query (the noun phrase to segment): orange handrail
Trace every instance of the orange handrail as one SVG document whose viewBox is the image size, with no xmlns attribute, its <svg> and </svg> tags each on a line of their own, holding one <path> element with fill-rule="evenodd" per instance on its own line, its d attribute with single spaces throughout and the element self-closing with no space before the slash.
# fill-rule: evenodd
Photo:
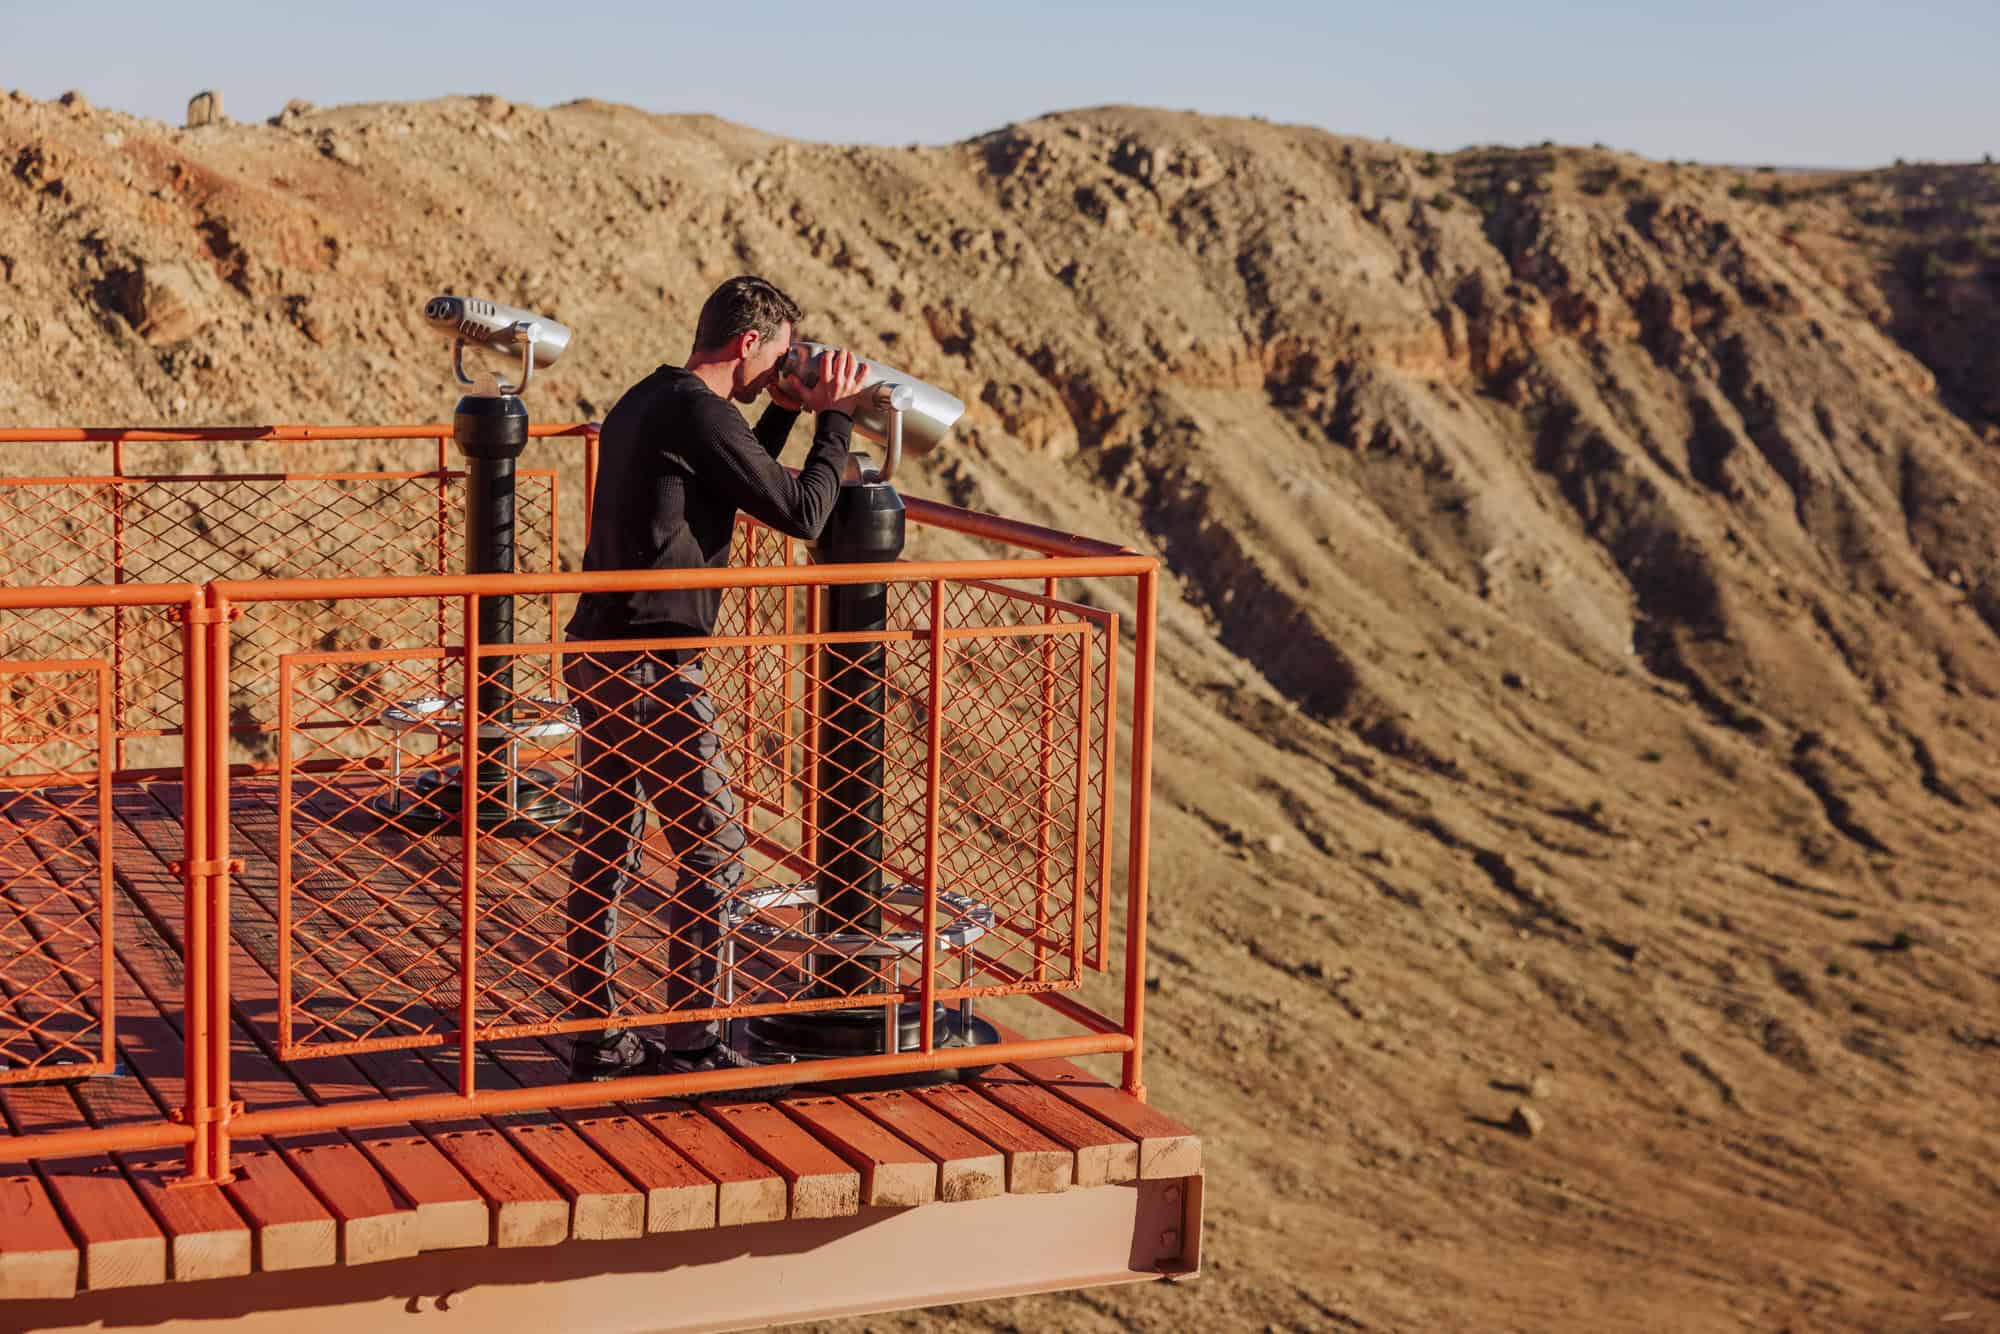
<svg viewBox="0 0 2000 1334">
<path fill-rule="evenodd" d="M 111 1148 L 185 1146 L 192 1178 L 226 1179 L 236 1137 L 503 1112 L 952 1068 L 974 1058 L 941 1044 L 932 1005 L 1032 996 L 1075 1031 L 979 1048 L 978 1063 L 1091 1054 L 1121 1056 L 1126 1088 L 1142 1094 L 1147 866 L 1159 561 L 1130 547 L 906 496 L 910 522 L 971 537 L 1005 553 L 977 559 L 800 566 L 792 541 L 750 542 L 748 558 L 785 561 L 712 570 L 247 578 L 0 586 L 0 613 L 23 628 L 0 644 L 0 665 L 11 678 L 53 681 L 94 673 L 95 704 L 45 715 L 0 699 L 0 728 L 98 748 L 96 765 L 46 763 L 41 774 L 0 773 L 0 787 L 180 776 L 184 1099 L 172 1121 L 0 1139 L 0 1161 Z M 618 1023 L 720 1019 L 921 1002 L 915 1049 L 789 1065 L 506 1091 L 475 1087 L 475 1044 L 500 1037 L 582 1032 L 612 1021 L 575 1013 L 560 937 L 521 944 L 524 919 L 563 919 L 560 866 L 577 841 L 554 830 L 495 836 L 477 819 L 489 765 L 513 782 L 547 785 L 561 752 L 539 744 L 502 756 L 485 741 L 477 700 L 495 670 L 546 659 L 551 692 L 576 654 L 665 646 L 701 649 L 715 670 L 708 698 L 726 713 L 744 807 L 774 821 L 750 830 L 764 888 L 819 873 L 816 652 L 834 642 L 883 645 L 885 704 L 885 766 L 885 878 L 916 889 L 883 907 L 877 944 L 907 938 L 872 992 L 790 994 L 773 981 L 799 965 L 763 944 L 795 929 L 776 917 L 775 936 L 735 935 L 761 990 L 690 1005 L 643 994 L 619 1003 Z M 451 760 L 480 779 L 449 819 L 449 884 L 413 861 L 411 883 L 448 888 L 449 917 L 416 917 L 413 893 L 358 896 L 351 910 L 319 896 L 295 913 L 293 897 L 311 876 L 405 875 L 391 856 L 372 872 L 341 866 L 351 836 L 315 833 L 328 817 L 294 788 L 345 814 L 397 773 L 434 775 Z M 232 1098 L 231 1026 L 276 1023 L 269 1039 L 279 1059 L 436 1044 L 458 1052 L 455 1090 L 426 1096 L 241 1110 Z M 659 641 L 562 642 L 556 599 L 585 592 L 715 588 L 749 609 L 718 634 Z M 194 430 L 130 427 L 0 429 L 0 444 L 433 441 L 443 450 L 448 427 L 275 425 Z M 124 739 L 177 733 L 122 724 L 127 669 L 179 685 L 181 767 L 125 768 Z M 276 1018 L 254 1021 L 232 989 L 231 911 L 273 914 L 278 933 Z M 461 703 L 455 739 L 436 755 L 404 755 L 377 715 L 445 682 Z M 819 616 L 818 590 L 855 583 L 889 585 L 893 624 L 882 632 L 827 632 Z M 1135 617 L 1129 702 L 1119 697 L 1119 614 L 1057 595 L 1061 579 L 1130 580 Z M 282 814 L 275 853 L 234 825 L 230 780 L 277 771 Z M 477 606 L 494 596 L 545 599 L 549 624 L 508 644 L 479 644 Z M 402 955 L 324 954 L 313 916 L 385 911 L 368 936 Z M 1125 951 L 1109 952 L 1113 795 L 1126 798 Z M 116 453 L 111 477 L 11 480 L 12 485 L 108 485 L 114 518 L 128 489 L 151 482 L 252 480 L 249 474 L 133 476 Z M 155 503 L 144 526 L 118 528 L 117 577 L 150 540 L 174 552 L 195 539 L 162 526 Z M 102 1013 L 105 1047 L 113 1045 L 110 899 L 99 908 L 104 949 L 98 996 L 76 995 L 75 1014 Z M 1075 995 L 1086 970 L 1122 970 L 1123 1014 L 1101 1014 Z M 958 890 L 989 895 L 981 943 L 946 944 Z M 231 839 L 277 863 L 277 888 L 232 888 Z M 256 473 L 259 484 L 424 480 L 440 472 Z M 432 1008 L 402 964 L 419 957 L 452 966 L 451 995 Z M 277 764 L 239 763 L 230 738 L 253 707 Z M 596 423 L 534 427 L 535 437 L 584 440 L 586 488 L 594 481 Z M 270 618 L 279 606 L 322 607 L 349 638 Z M 163 657 L 152 610 L 179 615 L 178 657 Z M 36 654 L 34 634 L 84 637 L 81 647 Z M 123 612 L 102 654 L 89 615 Z M 100 879 L 111 884 L 112 840 L 99 837 Z M 1119 731 L 1131 735 L 1125 764 L 1116 764 Z M 437 541 L 450 520 L 439 490 Z"/>
</svg>

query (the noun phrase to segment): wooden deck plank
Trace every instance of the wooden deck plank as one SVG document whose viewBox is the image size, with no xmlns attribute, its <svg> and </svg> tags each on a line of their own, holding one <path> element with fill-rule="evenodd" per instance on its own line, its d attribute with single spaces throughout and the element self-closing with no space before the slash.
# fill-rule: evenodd
<svg viewBox="0 0 2000 1334">
<path fill-rule="evenodd" d="M 848 1101 L 934 1160 L 938 1170 L 937 1196 L 947 1202 L 986 1198 L 1006 1192 L 1006 1160 L 1000 1151 L 904 1089 L 846 1094 Z"/>
<path fill-rule="evenodd" d="M 216 1184 L 180 1184 L 186 1159 L 154 1152 L 138 1151 L 112 1154 L 147 1211 L 165 1234 L 169 1275 L 175 1283 L 251 1273 L 253 1251 L 250 1227 Z M 85 1080 L 74 1086 L 75 1095 L 91 1123 L 100 1127 L 155 1123 L 162 1117 L 159 1105 L 138 1078 Z M 120 1047 L 129 1060 L 134 1038 L 129 1033 L 121 1034 Z"/>
<path fill-rule="evenodd" d="M 484 1246 L 492 1229 L 488 1202 L 430 1140 L 406 1126 L 361 1128 L 347 1133 L 374 1165 L 413 1206 L 416 1218 L 416 1244 L 419 1251 Z"/>
<path fill-rule="evenodd" d="M 409 1130 L 378 1131 L 359 1138 L 374 1162 L 397 1161 L 413 1184 L 440 1195 L 429 1209 L 420 1209 L 420 1235 L 443 1244 L 489 1244 L 507 1247 L 553 1245 L 569 1236 L 569 1200 L 512 1146 L 498 1128 L 482 1118 L 463 1118 L 413 1127 L 438 1152 L 443 1164 L 422 1162 Z M 247 912 L 242 913 L 241 932 L 275 932 L 276 815 L 258 789 L 232 785 L 232 847 L 247 863 L 235 883 Z M 351 1063 L 378 1095 L 392 1098 L 454 1091 L 436 1070 L 411 1050 L 397 1050 L 355 1055 Z M 470 1242 L 471 1218 L 463 1199 L 452 1194 L 454 1175 L 473 1189 L 485 1205 L 484 1231 L 478 1242 Z M 153 792 L 169 819 L 178 818 L 172 788 L 156 788 Z"/>
<path fill-rule="evenodd" d="M 1057 1057 L 1016 1062 L 1006 1067 L 1048 1088 L 1116 1131 L 1138 1143 L 1138 1179 L 1178 1178 L 1198 1174 L 1201 1169 L 1201 1147 L 1198 1135 L 1184 1123 L 1135 1098 L 1080 1065 Z M 1021 1035 L 1001 1026 L 998 1031 L 1003 1040 L 1019 1040 Z"/>
<path fill-rule="evenodd" d="M 182 1171 L 185 1163 L 153 1152 L 114 1153 L 137 1197 L 166 1234 L 170 1276 L 178 1282 L 250 1273 L 252 1265 L 251 1229 L 215 1184 L 168 1186 Z M 152 994 L 128 987 L 119 1010 L 118 1047 L 129 1065 L 141 1054 L 156 1068 L 168 1061 L 176 1073 L 162 1088 L 130 1078 L 79 1081 L 71 1090 L 87 1120 L 98 1127 L 157 1123 L 180 1098 L 178 1063 L 182 1046 L 179 1035 Z M 124 956 L 139 951 L 129 948 L 117 951 L 121 974 L 130 977 Z M 137 941 L 129 922 L 119 935 L 125 941 Z M 156 951 L 171 953 L 155 942 Z"/>
<path fill-rule="evenodd" d="M 613 1108 L 606 1109 L 558 1109 L 549 1113 L 507 1117 L 501 1122 L 511 1135 L 531 1127 L 554 1128 L 575 1137 L 609 1168 L 637 1189 L 632 1196 L 644 1232 L 678 1231 L 715 1226 L 717 1184 L 636 1119 Z M 493 1068 L 511 1082 L 526 1088 L 569 1083 L 567 1061 L 546 1041 L 517 1039 L 487 1045 L 484 1054 Z M 537 1160 L 554 1177 L 558 1164 Z M 620 1220 L 629 1206 L 621 1199 L 617 1206 Z M 520 1146 L 534 1158 L 536 1152 L 525 1142 Z M 586 1224 L 573 1219 L 573 1228 L 584 1229 Z M 579 1232 L 579 1239 L 594 1239 Z"/>
<path fill-rule="evenodd" d="M 339 1222 L 341 1262 L 352 1264 L 405 1257 L 422 1250 L 484 1245 L 490 1228 L 485 1201 L 429 1141 L 406 1125 L 280 1137 L 275 1142 L 292 1167 L 315 1191 Z M 233 917 L 231 994 L 234 1013 L 242 1026 L 275 1034 L 279 992 L 265 952 L 251 947 L 262 939 L 256 912 Z M 169 849 L 180 830 L 175 803 L 158 801 L 159 787 L 139 793 L 146 800 L 114 803 L 119 818 L 157 855 Z M 320 1104 L 379 1099 L 379 1092 L 347 1057 L 316 1059 L 305 1091 Z M 262 878 L 275 886 L 275 868 L 253 847 L 240 847 L 245 865 L 234 881 Z M 244 827 L 244 802 L 231 805 L 239 832 Z M 239 891 L 254 909 L 259 901 L 244 887 Z"/>
<path fill-rule="evenodd" d="M 718 1224 L 718 1185 L 636 1118 L 619 1115 L 565 1114 L 564 1119 L 574 1130 L 629 1176 L 645 1193 L 645 1231 L 656 1233 L 712 1228 Z"/>
<path fill-rule="evenodd" d="M 496 1126 L 483 1118 L 469 1117 L 421 1123 L 417 1128 L 486 1201 L 490 1216 L 488 1244 L 507 1247 L 553 1245 L 569 1237 L 570 1201 L 531 1164 Z M 452 1091 L 435 1069 L 410 1050 L 358 1054 L 354 1061 L 384 1095 L 392 1099 Z"/>
<path fill-rule="evenodd" d="M 99 1154 L 36 1162 L 35 1167 L 80 1249 L 78 1285 L 93 1291 L 163 1282 L 167 1275 L 166 1237 L 112 1157 Z M 65 1083 L 0 1086 L 0 1108 L 18 1135 L 77 1131 L 91 1127 L 71 1087 Z M 32 1007 L 26 997 L 8 996 L 9 1008 L 19 1014 Z"/>
<path fill-rule="evenodd" d="M 1030 1124 L 1075 1153 L 1074 1183 L 1081 1188 L 1138 1179 L 1138 1142 L 1102 1123 L 1063 1098 L 1016 1071 L 1003 1066 L 987 1070 L 965 1081 L 965 1086 Z"/>
<path fill-rule="evenodd" d="M 860 1206 L 860 1173 L 773 1105 L 762 1102 L 704 1103 L 699 1109 L 777 1171 L 790 1188 L 790 1218 L 799 1219 L 842 1217 L 857 1213 Z"/>
<path fill-rule="evenodd" d="M 924 1104 L 994 1146 L 1002 1154 L 1006 1167 L 1007 1190 L 1016 1194 L 1057 1193 L 1070 1187 L 1074 1179 L 1074 1152 L 963 1084 L 953 1083 L 911 1090 Z"/>
<path fill-rule="evenodd" d="M 167 1280 L 167 1240 L 163 1232 L 117 1164 L 106 1155 L 39 1162 L 37 1168 L 81 1249 L 79 1285 L 90 1291 L 161 1283 Z"/>
<path fill-rule="evenodd" d="M 458 1128 L 441 1127 L 430 1132 L 434 1142 L 488 1201 L 493 1217 L 492 1245 L 503 1247 L 558 1245 L 570 1236 L 570 1203 L 524 1157 L 503 1133 L 481 1123 L 450 1123 Z"/>
<path fill-rule="evenodd" d="M 64 1225 L 56 1205 L 39 1176 L 31 1170 L 0 1173 L 0 1299 L 70 1298 L 76 1294 L 80 1260 L 79 1249 Z"/>
<path fill-rule="evenodd" d="M 687 1105 L 657 1100 L 629 1107 L 638 1120 L 716 1184 L 716 1223 L 721 1226 L 784 1220 L 788 1209 L 787 1182 L 770 1165 L 746 1149 L 718 1125 Z"/>
<path fill-rule="evenodd" d="M 422 1123 L 417 1127 L 486 1201 L 491 1218 L 488 1244 L 507 1247 L 553 1245 L 569 1238 L 570 1200 L 541 1174 L 494 1124 L 482 1118 L 469 1117 Z M 452 1090 L 435 1069 L 410 1050 L 358 1054 L 354 1061 L 387 1098 L 412 1097 Z"/>
<path fill-rule="evenodd" d="M 175 1283 L 250 1274 L 253 1267 L 252 1227 L 214 1184 L 186 1185 L 177 1182 L 186 1165 L 181 1161 L 130 1155 L 119 1156 L 142 1200 L 162 1225 L 168 1237 L 171 1275 Z"/>
<path fill-rule="evenodd" d="M 580 1240 L 620 1239 L 640 1235 L 646 1230 L 649 1192 L 634 1184 L 625 1165 L 605 1157 L 589 1139 L 578 1134 L 564 1115 L 552 1112 L 515 1114 L 488 1119 L 566 1196 L 570 1204 L 571 1237 Z M 567 1072 L 547 1048 L 535 1043 L 512 1042 L 490 1045 L 482 1053 L 480 1087 L 529 1086 L 566 1082 Z M 456 943 L 396 904 L 388 910 L 421 938 L 432 938 L 440 949 L 455 949 Z M 378 858 L 377 872 L 387 878 L 407 881 L 411 870 L 392 858 Z M 498 943 L 510 946 L 519 939 L 517 932 L 496 932 Z M 660 1190 L 667 1191 L 676 1183 L 661 1183 Z"/>
<path fill-rule="evenodd" d="M 181 885 L 123 820 L 113 820 L 113 846 L 102 853 L 112 858 L 114 875 L 138 911 L 123 913 L 121 930 L 134 947 L 118 952 L 118 963 L 131 983 L 151 1000 L 157 1014 L 133 1016 L 121 1029 L 145 1039 L 126 1049 L 128 1062 L 152 1089 L 164 1108 L 180 1101 L 183 1057 L 181 1032 L 166 1016 L 180 998 L 182 953 L 178 942 L 161 931 L 158 904 L 143 901 L 147 884 L 157 893 L 160 880 L 172 885 L 178 902 Z M 264 1140 L 247 1137 L 233 1146 L 234 1175 L 222 1188 L 252 1229 L 255 1268 L 270 1270 L 316 1267 L 337 1262 L 339 1236 L 331 1213 Z M 295 1101 L 301 1098 L 295 1084 L 274 1069 L 241 1026 L 231 1024 L 232 1096 L 257 1097 L 262 1084 L 280 1084 Z"/>
<path fill-rule="evenodd" d="M 494 1119 L 501 1129 L 572 1200 L 572 1236 L 578 1240 L 607 1240 L 640 1236 L 646 1231 L 647 1197 L 618 1163 L 601 1153 L 560 1114 L 551 1111 L 514 1114 Z M 539 1087 L 567 1082 L 567 1065 L 538 1040 L 517 1039 L 485 1045 L 480 1051 L 480 1087 Z"/>
<path fill-rule="evenodd" d="M 912 1207 L 935 1201 L 938 1193 L 938 1163 L 850 1103 L 835 1096 L 804 1096 L 783 1098 L 776 1105 L 860 1173 L 860 1204 L 871 1207 Z"/>
<path fill-rule="evenodd" d="M 569 1198 L 572 1210 L 571 1236 L 578 1240 L 607 1240 L 637 1237 L 645 1232 L 646 1197 L 571 1127 L 553 1116 L 509 1118 L 502 1124 L 507 1137 Z"/>
<path fill-rule="evenodd" d="M 256 1244 L 255 1265 L 264 1272 L 330 1266 L 338 1261 L 338 1232 L 332 1215 L 273 1149 L 254 1147 L 262 1141 L 250 1139 L 235 1147 L 232 1159 L 233 1178 L 223 1189 L 252 1226 Z"/>
<path fill-rule="evenodd" d="M 419 1252 L 419 1215 L 358 1147 L 335 1134 L 317 1137 L 288 1138 L 279 1142 L 285 1162 L 325 1205 L 337 1223 L 339 1262 L 351 1265 L 411 1257 Z"/>
</svg>

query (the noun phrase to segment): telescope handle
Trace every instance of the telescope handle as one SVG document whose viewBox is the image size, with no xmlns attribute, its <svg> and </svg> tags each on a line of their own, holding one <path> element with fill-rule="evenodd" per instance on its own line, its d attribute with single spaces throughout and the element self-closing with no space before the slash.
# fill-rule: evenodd
<svg viewBox="0 0 2000 1334">
<path fill-rule="evenodd" d="M 914 392 L 908 385 L 884 383 L 875 386 L 874 407 L 886 414 L 888 422 L 885 461 L 877 476 L 878 482 L 889 483 L 901 461 L 903 449 L 903 415 L 914 403 Z"/>
<path fill-rule="evenodd" d="M 540 323 L 524 322 L 513 325 L 513 332 L 523 355 L 519 383 L 511 386 L 492 376 L 499 393 L 519 395 L 527 387 L 534 367 L 536 344 L 542 333 Z M 468 342 L 460 336 L 453 341 L 452 366 L 454 375 L 459 385 L 477 388 L 480 384 L 465 373 L 463 366 L 463 354 Z"/>
</svg>

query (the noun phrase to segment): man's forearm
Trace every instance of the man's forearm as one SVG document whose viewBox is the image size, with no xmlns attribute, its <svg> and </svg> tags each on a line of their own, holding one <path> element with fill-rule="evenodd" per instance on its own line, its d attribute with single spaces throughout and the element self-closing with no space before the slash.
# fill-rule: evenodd
<svg viewBox="0 0 2000 1334">
<path fill-rule="evenodd" d="M 754 434 L 761 447 L 774 459 L 779 457 L 799 414 L 798 410 L 785 408 L 771 401 L 760 417 L 754 429 Z"/>
</svg>

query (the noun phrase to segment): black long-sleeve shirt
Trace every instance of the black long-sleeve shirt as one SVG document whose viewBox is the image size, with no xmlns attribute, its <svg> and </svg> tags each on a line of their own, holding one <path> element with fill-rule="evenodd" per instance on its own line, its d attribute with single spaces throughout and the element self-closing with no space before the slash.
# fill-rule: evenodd
<svg viewBox="0 0 2000 1334">
<path fill-rule="evenodd" d="M 808 458 L 795 477 L 776 461 L 798 414 L 774 405 L 767 407 L 753 432 L 733 405 L 684 368 L 663 366 L 624 394 L 603 422 L 589 540 L 584 557 L 585 571 L 720 568 L 726 564 L 739 509 L 787 536 L 816 539 L 838 495 L 852 424 L 846 413 L 820 412 Z M 573 640 L 712 635 L 720 597 L 719 589 L 584 593 L 564 633 Z"/>
</svg>

